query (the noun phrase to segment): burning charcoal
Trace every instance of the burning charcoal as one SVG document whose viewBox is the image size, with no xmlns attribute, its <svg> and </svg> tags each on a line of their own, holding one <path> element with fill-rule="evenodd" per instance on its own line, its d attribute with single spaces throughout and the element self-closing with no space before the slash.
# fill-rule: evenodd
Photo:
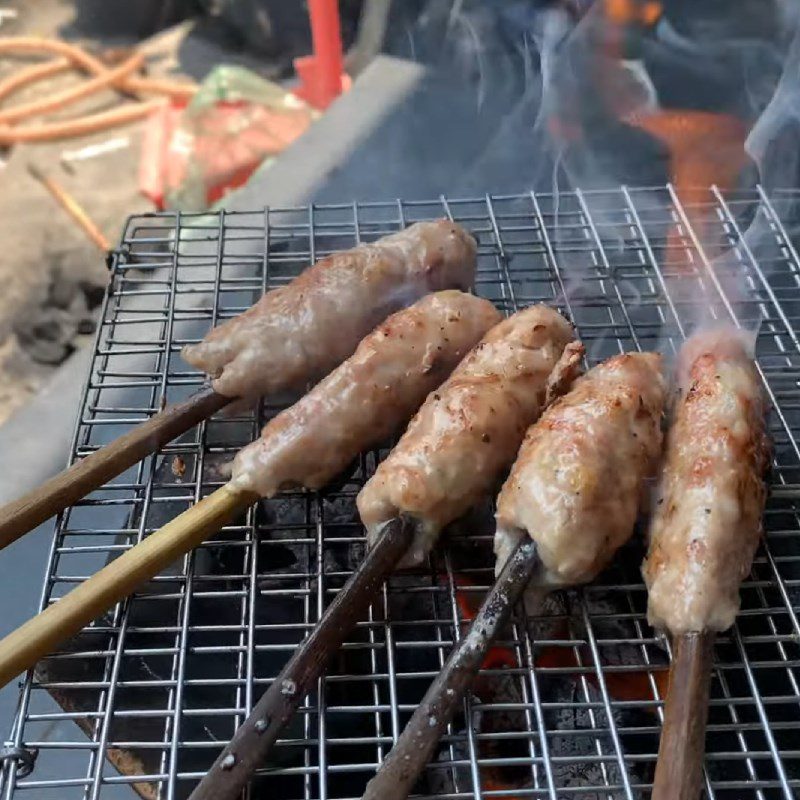
<svg viewBox="0 0 800 800">
<path fill-rule="evenodd" d="M 353 523 L 358 521 L 357 513 L 355 507 L 352 496 L 337 496 L 331 497 L 325 496 L 323 499 L 323 511 L 327 524 L 338 525 Z"/>
<path fill-rule="evenodd" d="M 72 342 L 77 332 L 77 322 L 69 312 L 52 306 L 46 306 L 31 310 L 31 313 L 22 315 L 15 325 L 15 330 L 22 346 L 30 355 L 32 359 L 41 363 L 56 364 L 64 360 L 72 350 Z"/>
<path fill-rule="evenodd" d="M 105 285 L 81 280 L 78 284 L 85 297 L 88 309 L 92 310 L 100 306 L 105 296 L 106 289 Z"/>
<path fill-rule="evenodd" d="M 186 472 L 186 463 L 182 457 L 177 455 L 172 458 L 171 467 L 172 473 L 179 482 L 184 476 Z"/>
<path fill-rule="evenodd" d="M 309 511 L 307 502 L 302 496 L 282 495 L 260 503 L 264 511 L 265 520 L 272 529 L 283 526 L 303 526 L 309 523 Z"/>
<path fill-rule="evenodd" d="M 211 482 L 223 482 L 228 480 L 230 476 L 230 459 L 228 455 L 224 453 L 207 453 L 204 460 L 204 481 Z"/>
</svg>

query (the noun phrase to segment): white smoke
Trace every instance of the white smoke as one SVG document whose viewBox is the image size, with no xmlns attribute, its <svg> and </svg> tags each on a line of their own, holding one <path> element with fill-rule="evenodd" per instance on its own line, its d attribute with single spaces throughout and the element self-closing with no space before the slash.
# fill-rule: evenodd
<svg viewBox="0 0 800 800">
<path fill-rule="evenodd" d="M 797 188 L 798 168 L 800 161 L 800 29 L 795 18 L 793 35 L 782 66 L 782 72 L 767 104 L 751 129 L 745 143 L 745 150 L 758 167 L 761 183 L 768 191 L 780 187 Z"/>
</svg>

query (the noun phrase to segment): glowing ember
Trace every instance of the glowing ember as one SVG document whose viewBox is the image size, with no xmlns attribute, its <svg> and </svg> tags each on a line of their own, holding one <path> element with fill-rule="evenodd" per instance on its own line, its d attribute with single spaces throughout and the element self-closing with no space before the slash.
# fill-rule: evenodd
<svg viewBox="0 0 800 800">
<path fill-rule="evenodd" d="M 669 675 L 667 666 L 655 666 L 650 670 L 615 670 L 605 667 L 604 679 L 607 690 L 614 700 L 648 704 L 656 699 L 653 689 L 653 683 L 660 699 L 666 697 Z M 577 683 L 583 677 L 594 687 L 599 686 L 595 671 L 586 671 L 585 666 L 592 663 L 592 655 L 588 645 L 572 646 L 552 644 L 539 649 L 535 657 L 535 668 L 545 670 L 559 670 L 561 678 Z M 483 792 L 504 792 L 527 785 L 529 775 L 527 770 L 511 766 L 486 765 L 481 771 Z M 472 620 L 479 607 L 479 595 L 467 590 L 475 584 L 464 575 L 456 574 L 454 578 L 456 600 L 461 618 L 467 623 Z M 509 648 L 497 645 L 490 649 L 482 665 L 484 671 L 518 667 L 518 662 L 514 652 Z M 503 701 L 501 686 L 494 676 L 480 676 L 472 689 L 484 705 Z M 570 638 L 567 620 L 563 620 L 549 635 L 550 640 L 566 640 Z M 489 759 L 500 755 L 494 751 L 495 744 L 490 740 L 481 743 L 482 757 Z M 494 716 L 490 715 L 483 720 L 482 733 L 493 726 Z M 656 714 L 656 705 L 649 704 L 642 708 L 652 714 Z M 503 795 L 508 800 L 516 800 L 515 795 Z M 513 746 L 513 742 L 505 740 L 505 747 Z"/>
<path fill-rule="evenodd" d="M 708 199 L 708 186 L 716 185 L 723 191 L 733 187 L 746 159 L 744 148 L 747 129 L 742 121 L 730 115 L 700 111 L 680 110 L 664 110 L 645 115 L 633 115 L 624 121 L 647 132 L 664 143 L 670 151 L 670 172 L 676 192 L 682 202 L 690 204 Z"/>
<path fill-rule="evenodd" d="M 637 23 L 650 27 L 657 22 L 663 11 L 661 3 L 648 0 L 604 0 L 604 13 L 607 19 L 616 24 L 623 25 Z"/>
<path fill-rule="evenodd" d="M 629 671 L 605 671 L 604 678 L 609 693 L 617 700 L 637 702 L 654 701 L 650 678 L 654 681 L 661 699 L 666 695 L 668 684 L 668 666 L 655 666 L 651 672 L 643 670 Z M 550 645 L 541 649 L 535 657 L 535 667 L 543 669 L 575 669 L 593 661 L 588 646 L 583 645 L 577 654 L 573 646 Z M 475 585 L 463 575 L 455 575 L 456 598 L 460 614 L 466 623 L 471 621 L 477 611 L 478 605 L 474 594 L 462 589 Z M 489 650 L 481 668 L 487 670 L 517 667 L 517 659 L 512 649 L 501 646 L 494 646 Z M 567 623 L 563 621 L 550 635 L 551 639 L 569 639 Z M 589 672 L 586 676 L 590 683 L 597 686 L 597 676 Z M 648 707 L 651 712 L 655 712 L 655 707 Z M 579 677 L 576 673 L 575 680 Z"/>
<path fill-rule="evenodd" d="M 670 154 L 669 171 L 676 195 L 686 209 L 689 220 L 699 241 L 707 246 L 708 220 L 704 218 L 702 204 L 710 199 L 710 187 L 717 186 L 723 193 L 734 187 L 746 160 L 744 144 L 748 129 L 742 121 L 730 115 L 700 111 L 680 110 L 661 110 L 649 114 L 628 116 L 626 122 L 645 131 L 665 144 Z M 677 229 L 672 229 L 667 247 L 679 252 L 681 238 Z"/>
</svg>

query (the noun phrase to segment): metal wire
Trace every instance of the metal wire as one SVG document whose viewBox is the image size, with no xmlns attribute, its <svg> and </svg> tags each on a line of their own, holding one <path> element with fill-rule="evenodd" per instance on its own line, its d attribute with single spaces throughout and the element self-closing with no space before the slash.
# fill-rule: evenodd
<svg viewBox="0 0 800 800">
<path fill-rule="evenodd" d="M 199 386 L 203 377 L 180 361 L 179 348 L 297 274 L 311 259 L 380 236 L 418 219 L 452 216 L 480 239 L 477 291 L 508 312 L 540 300 L 558 306 L 576 323 L 591 364 L 624 349 L 659 349 L 670 356 L 696 325 L 724 319 L 757 332 L 758 364 L 770 399 L 775 454 L 765 542 L 742 589 L 743 607 L 735 628 L 718 640 L 710 714 L 706 781 L 708 796 L 720 800 L 793 798 L 800 787 L 800 625 L 797 608 L 800 579 L 800 339 L 800 261 L 794 240 L 799 192 L 723 194 L 712 188 L 705 202 L 684 207 L 672 187 L 337 205 L 212 215 L 162 214 L 131 218 L 118 251 L 73 446 L 78 459 Z M 263 503 L 90 627 L 26 678 L 6 751 L 0 796 L 6 798 L 184 798 L 358 563 L 365 545 L 352 500 L 385 450 L 364 454 L 340 482 L 321 493 L 297 492 Z M 423 795 L 457 798 L 640 798 L 648 794 L 657 748 L 669 645 L 645 624 L 646 595 L 639 574 L 643 546 L 637 537 L 592 586 L 558 595 L 538 619 L 517 616 L 417 789 Z M 250 791 L 252 795 L 315 800 L 357 797 L 400 731 L 492 580 L 491 519 L 488 507 L 456 525 L 424 570 L 394 576 L 299 713 Z M 221 467 L 282 406 L 274 404 L 205 423 L 70 509 L 58 521 L 41 602 L 51 603 L 102 565 L 225 481 Z M 28 775 L 19 754 L 36 750 L 39 756 Z"/>
</svg>

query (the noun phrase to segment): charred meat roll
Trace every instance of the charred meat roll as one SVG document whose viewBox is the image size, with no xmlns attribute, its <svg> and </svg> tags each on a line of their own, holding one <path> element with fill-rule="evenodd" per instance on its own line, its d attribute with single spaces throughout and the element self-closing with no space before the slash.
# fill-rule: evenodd
<svg viewBox="0 0 800 800">
<path fill-rule="evenodd" d="M 748 574 L 762 531 L 762 516 L 766 495 L 765 478 L 770 450 L 765 421 L 765 403 L 746 334 L 730 328 L 703 331 L 688 339 L 678 358 L 677 389 L 658 499 L 650 529 L 650 545 L 643 572 L 649 592 L 648 621 L 675 634 L 704 631 L 723 631 L 732 625 L 739 608 L 739 584 Z"/>
<path fill-rule="evenodd" d="M 214 390 L 228 397 L 254 397 L 303 388 L 309 381 L 320 379 L 354 352 L 360 340 L 390 314 L 430 292 L 446 289 L 467 289 L 472 286 L 476 264 L 476 242 L 463 228 L 447 220 L 417 223 L 402 231 L 320 260 L 284 287 L 269 292 L 250 309 L 213 329 L 200 343 L 183 347 L 183 360 L 212 376 Z"/>
<path fill-rule="evenodd" d="M 608 564 L 616 550 L 631 536 L 647 480 L 655 473 L 662 442 L 661 425 L 665 391 L 660 369 L 660 356 L 650 353 L 634 353 L 615 356 L 596 366 L 576 381 L 571 391 L 556 401 L 529 430 L 497 501 L 495 546 L 498 573 L 521 537 L 528 535 L 535 541 L 543 569 L 535 580 L 544 589 L 589 582 Z"/>
<path fill-rule="evenodd" d="M 410 307 L 395 313 L 362 341 L 354 354 L 295 404 L 279 414 L 265 426 L 259 439 L 242 450 L 234 459 L 232 479 L 236 485 L 268 497 L 282 489 L 297 486 L 315 489 L 321 487 L 342 471 L 358 453 L 385 439 L 410 418 L 430 392 L 446 378 L 462 358 L 502 316 L 490 302 L 455 290 L 429 294 Z"/>
<path fill-rule="evenodd" d="M 415 540 L 402 565 L 418 564 L 428 553 L 441 529 L 483 498 L 512 461 L 528 425 L 538 417 L 551 395 L 569 381 L 578 370 L 583 348 L 574 339 L 573 327 L 553 309 L 538 304 L 515 314 L 494 327 L 456 369 L 448 380 L 429 396 L 398 443 L 357 496 L 358 510 L 373 544 L 385 522 L 403 513 L 418 521 Z"/>
</svg>

